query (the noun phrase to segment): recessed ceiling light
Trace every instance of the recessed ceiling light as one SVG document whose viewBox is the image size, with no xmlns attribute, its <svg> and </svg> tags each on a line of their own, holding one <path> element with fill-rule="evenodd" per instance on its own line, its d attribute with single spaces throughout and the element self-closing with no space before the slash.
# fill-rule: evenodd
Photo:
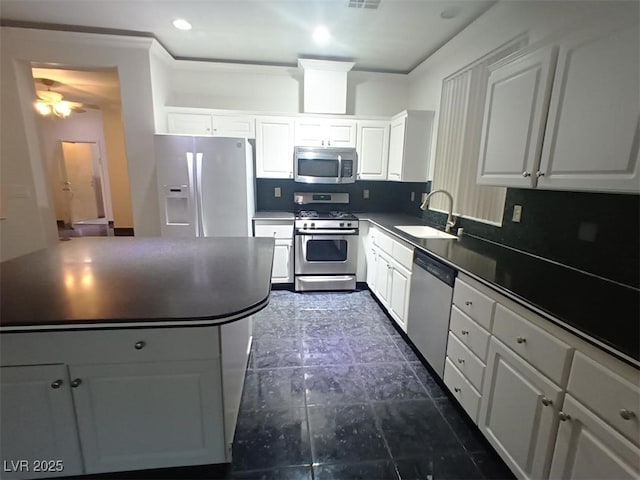
<svg viewBox="0 0 640 480">
<path fill-rule="evenodd" d="M 316 43 L 320 45 L 327 44 L 331 38 L 331 34 L 328 28 L 324 25 L 320 25 L 314 30 L 313 34 L 313 38 Z"/>
<path fill-rule="evenodd" d="M 192 29 L 192 26 L 187 20 L 180 18 L 173 20 L 173 23 L 174 27 L 180 30 L 187 31 Z"/>
</svg>

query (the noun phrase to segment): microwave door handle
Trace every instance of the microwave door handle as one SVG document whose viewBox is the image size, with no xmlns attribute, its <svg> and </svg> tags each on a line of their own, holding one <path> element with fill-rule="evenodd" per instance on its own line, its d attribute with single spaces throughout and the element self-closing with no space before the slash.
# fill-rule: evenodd
<svg viewBox="0 0 640 480">
<path fill-rule="evenodd" d="M 340 154 L 338 156 L 338 182 L 340 182 L 342 178 L 342 158 Z"/>
</svg>

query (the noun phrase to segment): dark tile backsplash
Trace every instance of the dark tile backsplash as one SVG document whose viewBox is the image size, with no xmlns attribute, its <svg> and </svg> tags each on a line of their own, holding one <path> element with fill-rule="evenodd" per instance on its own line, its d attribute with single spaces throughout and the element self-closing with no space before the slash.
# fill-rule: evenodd
<svg viewBox="0 0 640 480">
<path fill-rule="evenodd" d="M 419 208 L 422 193 L 429 191 L 429 183 L 407 183 L 384 181 L 358 181 L 352 184 L 334 185 L 314 185 L 299 183 L 289 179 L 256 179 L 256 196 L 257 210 L 268 211 L 293 211 L 295 206 L 293 202 L 293 192 L 339 192 L 350 193 L 350 210 L 355 213 L 360 212 L 396 212 L 419 216 L 421 212 Z M 274 190 L 277 186 L 281 189 L 281 197 L 277 198 L 274 195 Z M 364 190 L 369 190 L 369 199 L 364 199 Z M 415 200 L 411 201 L 411 192 L 415 192 Z"/>
<path fill-rule="evenodd" d="M 503 227 L 497 227 L 466 219 L 459 219 L 456 228 L 463 227 L 467 233 L 543 257 L 632 286 L 640 287 L 640 196 L 634 195 L 519 189 L 508 188 L 506 197 Z M 423 220 L 444 224 L 446 215 L 435 212 L 424 212 Z M 514 205 L 522 205 L 522 216 L 520 224 L 511 221 Z"/>
<path fill-rule="evenodd" d="M 459 218 L 455 228 L 463 227 L 466 233 L 546 258 L 635 287 L 640 289 L 640 196 L 636 195 L 519 189 L 509 188 L 507 192 L 503 225 L 499 227 Z M 419 209 L 421 194 L 430 191 L 430 183 L 408 183 L 381 181 L 360 181 L 346 185 L 312 185 L 297 183 L 292 180 L 256 179 L 257 210 L 270 211 L 294 211 L 293 193 L 297 191 L 346 192 L 350 194 L 350 207 L 352 212 L 402 213 L 421 217 L 428 223 L 443 225 L 447 215 L 429 211 L 423 212 Z M 511 222 L 514 205 L 522 205 L 521 223 Z M 281 187 L 281 198 L 274 198 L 274 187 Z M 369 199 L 363 199 L 364 189 L 369 190 Z M 411 192 L 415 192 L 415 200 L 411 201 Z"/>
</svg>

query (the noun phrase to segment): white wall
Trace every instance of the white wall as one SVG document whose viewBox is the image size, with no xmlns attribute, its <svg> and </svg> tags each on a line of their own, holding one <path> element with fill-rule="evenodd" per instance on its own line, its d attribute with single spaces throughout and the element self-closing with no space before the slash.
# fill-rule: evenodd
<svg viewBox="0 0 640 480">
<path fill-rule="evenodd" d="M 193 107 L 278 113 L 302 113 L 303 95 L 303 71 L 297 68 L 186 61 L 173 61 L 169 68 L 166 90 L 168 91 L 166 106 Z M 347 91 L 347 114 L 389 116 L 405 109 L 407 104 L 407 80 L 406 75 L 376 73 L 353 71 L 348 74 Z M 164 81 L 159 73 L 158 83 Z M 156 75 L 154 70 L 154 89 L 156 81 Z"/>
<path fill-rule="evenodd" d="M 638 19 L 638 2 L 630 1 L 625 2 L 605 1 L 500 1 L 416 68 L 409 75 L 409 86 L 408 103 L 410 109 L 422 109 L 439 111 L 442 81 L 449 76 L 511 40 L 523 34 L 528 35 L 530 44 L 544 40 L 550 40 L 560 37 L 569 31 L 612 18 Z M 433 160 L 436 146 L 433 141 L 431 156 Z M 434 136 L 438 126 L 438 114 L 434 126 Z M 433 166 L 435 161 L 429 162 Z"/>
<path fill-rule="evenodd" d="M 151 40 L 147 38 L 119 37 L 95 34 L 60 32 L 2 27 L 0 31 L 1 39 L 2 83 L 2 108 L 0 119 L 2 123 L 1 172 L 2 191 L 6 201 L 0 234 L 0 258 L 7 259 L 52 244 L 57 240 L 52 202 L 46 179 L 46 170 L 36 134 L 35 113 L 31 104 L 35 98 L 29 63 L 56 64 L 63 68 L 117 68 L 120 77 L 122 108 L 129 176 L 133 186 L 131 197 L 135 234 L 144 236 L 160 234 L 153 148 L 154 119 L 149 52 Z"/>
</svg>

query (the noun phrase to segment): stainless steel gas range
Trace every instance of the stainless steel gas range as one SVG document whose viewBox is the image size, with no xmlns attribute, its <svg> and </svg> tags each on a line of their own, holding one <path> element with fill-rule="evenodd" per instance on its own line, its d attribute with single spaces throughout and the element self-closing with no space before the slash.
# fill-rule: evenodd
<svg viewBox="0 0 640 480">
<path fill-rule="evenodd" d="M 294 201 L 298 209 L 295 214 L 294 247 L 295 254 L 294 259 L 295 291 L 328 290 L 354 290 L 356 286 L 356 277 L 359 225 L 357 217 L 345 211 L 349 203 L 349 195 L 345 193 L 294 193 Z"/>
</svg>

